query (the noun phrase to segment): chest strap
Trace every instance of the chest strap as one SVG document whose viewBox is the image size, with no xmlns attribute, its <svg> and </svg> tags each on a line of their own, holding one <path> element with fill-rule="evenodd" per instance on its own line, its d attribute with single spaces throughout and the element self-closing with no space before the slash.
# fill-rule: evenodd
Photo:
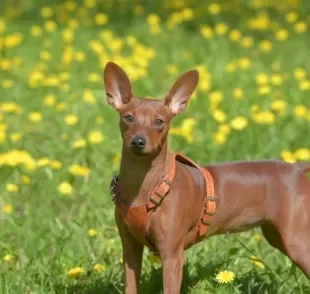
<svg viewBox="0 0 310 294">
<path fill-rule="evenodd" d="M 158 184 L 150 192 L 146 203 L 140 206 L 133 206 L 133 207 L 125 205 L 121 199 L 121 196 L 119 192 L 119 176 L 113 177 L 113 178 L 110 184 L 110 188 L 113 196 L 113 201 L 115 204 L 117 209 L 126 223 L 134 237 L 142 242 L 146 243 L 153 252 L 157 250 L 147 237 L 146 232 L 148 221 L 152 212 L 158 207 L 159 207 L 164 199 L 169 193 L 173 184 L 173 180 L 175 175 L 176 165 L 176 161 L 186 164 L 199 169 L 203 176 L 204 177 L 206 190 L 204 202 L 200 218 L 197 224 L 196 232 L 192 239 L 189 243 L 192 244 L 201 238 L 206 232 L 211 223 L 212 217 L 215 213 L 216 209 L 216 198 L 214 194 L 214 182 L 212 176 L 207 169 L 201 167 L 193 161 L 182 154 L 174 153 L 172 163 L 166 175 L 160 179 Z"/>
</svg>

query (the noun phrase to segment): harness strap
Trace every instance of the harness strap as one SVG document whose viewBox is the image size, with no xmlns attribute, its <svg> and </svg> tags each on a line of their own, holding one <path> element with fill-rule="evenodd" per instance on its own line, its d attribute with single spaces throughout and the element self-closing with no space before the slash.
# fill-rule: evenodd
<svg viewBox="0 0 310 294">
<path fill-rule="evenodd" d="M 147 206 L 149 209 L 153 209 L 161 204 L 165 196 L 169 193 L 172 186 L 172 182 L 174 178 L 175 174 L 176 167 L 175 166 L 175 159 L 173 159 L 172 162 L 171 166 L 168 172 L 165 176 L 165 177 L 161 178 L 159 182 L 152 191 L 151 191 L 147 200 Z"/>
<path fill-rule="evenodd" d="M 197 224 L 197 231 L 189 244 L 192 244 L 203 236 L 211 223 L 212 217 L 215 213 L 216 209 L 216 198 L 214 195 L 214 182 L 212 176 L 208 170 L 201 167 L 196 163 L 182 154 L 174 153 L 171 166 L 168 172 L 159 182 L 150 193 L 146 203 L 138 207 L 128 207 L 121 201 L 118 186 L 119 178 L 114 176 L 110 184 L 110 188 L 113 196 L 113 201 L 118 209 L 127 225 L 140 240 L 144 240 L 149 248 L 155 253 L 156 249 L 155 247 L 145 234 L 148 221 L 152 212 L 161 204 L 164 199 L 170 192 L 175 174 L 176 166 L 176 161 L 192 166 L 200 170 L 204 177 L 206 188 L 206 193 L 201 215 Z"/>
</svg>

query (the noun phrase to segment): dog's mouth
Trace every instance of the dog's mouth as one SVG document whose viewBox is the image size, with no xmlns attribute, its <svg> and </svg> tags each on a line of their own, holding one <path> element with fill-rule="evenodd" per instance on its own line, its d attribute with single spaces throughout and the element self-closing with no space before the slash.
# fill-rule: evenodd
<svg viewBox="0 0 310 294">
<path fill-rule="evenodd" d="M 138 157 L 142 157 L 153 156 L 158 154 L 159 148 L 153 148 L 155 149 L 147 148 L 147 146 L 143 147 L 145 148 L 135 148 L 131 146 L 128 147 L 130 148 L 128 148 L 132 154 Z"/>
</svg>

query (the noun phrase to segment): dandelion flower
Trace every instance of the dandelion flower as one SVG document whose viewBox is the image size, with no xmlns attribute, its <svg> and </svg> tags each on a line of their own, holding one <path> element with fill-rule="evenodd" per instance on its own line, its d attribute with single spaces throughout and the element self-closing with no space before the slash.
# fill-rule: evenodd
<svg viewBox="0 0 310 294">
<path fill-rule="evenodd" d="M 73 114 L 68 114 L 70 115 L 66 115 L 64 119 L 65 123 L 68 125 L 76 125 L 78 121 L 78 117 L 77 116 Z"/>
<path fill-rule="evenodd" d="M 88 134 L 88 141 L 92 144 L 98 144 L 102 142 L 104 138 L 103 134 L 99 131 L 93 131 Z"/>
<path fill-rule="evenodd" d="M 28 117 L 28 118 L 31 122 L 36 123 L 41 121 L 43 117 L 42 113 L 38 112 L 31 112 Z"/>
<path fill-rule="evenodd" d="M 19 190 L 18 186 L 14 184 L 10 183 L 9 182 L 6 186 L 6 190 L 9 192 L 18 192 Z"/>
<path fill-rule="evenodd" d="M 244 129 L 248 124 L 248 119 L 244 117 L 240 116 L 239 116 L 235 118 L 230 122 L 230 126 L 234 129 L 240 131 Z"/>
<path fill-rule="evenodd" d="M 101 264 L 97 264 L 99 263 L 95 264 L 93 267 L 93 270 L 96 272 L 100 272 L 98 273 L 103 272 L 105 271 L 105 266 Z"/>
<path fill-rule="evenodd" d="M 14 256 L 10 254 L 6 254 L 3 258 L 3 260 L 9 263 L 13 262 L 15 258 Z"/>
<path fill-rule="evenodd" d="M 68 274 L 68 276 L 72 278 L 76 278 L 83 274 L 84 273 L 84 269 L 81 267 L 75 267 L 71 269 L 70 269 L 67 274 Z"/>
<path fill-rule="evenodd" d="M 216 279 L 219 283 L 224 284 L 233 282 L 235 278 L 235 274 L 234 272 L 225 270 L 220 272 L 216 275 Z"/>
<path fill-rule="evenodd" d="M 58 186 L 58 190 L 61 194 L 66 195 L 68 195 L 72 193 L 73 192 L 73 188 L 72 185 L 67 182 L 61 182 Z"/>
<path fill-rule="evenodd" d="M 264 263 L 255 256 L 251 256 L 250 259 L 258 268 L 264 269 L 265 267 Z"/>
<path fill-rule="evenodd" d="M 78 176 L 87 176 L 89 173 L 89 168 L 75 164 L 71 165 L 70 165 L 68 169 L 71 174 Z"/>
<path fill-rule="evenodd" d="M 92 228 L 88 230 L 88 234 L 90 237 L 94 237 L 98 235 L 98 233 L 94 228 L 93 230 Z"/>
<path fill-rule="evenodd" d="M 13 206 L 11 204 L 7 204 L 2 207 L 2 212 L 6 214 L 11 214 L 13 211 Z"/>
<path fill-rule="evenodd" d="M 74 149 L 78 149 L 82 148 L 86 146 L 86 141 L 83 139 L 77 139 L 79 140 L 75 140 L 73 143 L 73 147 Z"/>
</svg>

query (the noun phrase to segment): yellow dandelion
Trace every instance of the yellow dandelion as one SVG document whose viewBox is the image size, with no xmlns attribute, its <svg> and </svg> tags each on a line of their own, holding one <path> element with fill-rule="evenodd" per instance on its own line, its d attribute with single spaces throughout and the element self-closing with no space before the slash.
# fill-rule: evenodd
<svg viewBox="0 0 310 294">
<path fill-rule="evenodd" d="M 299 87 L 302 91 L 306 91 L 310 90 L 310 80 L 304 80 L 300 82 Z"/>
<path fill-rule="evenodd" d="M 301 68 L 299 67 L 295 69 L 293 73 L 295 79 L 298 80 L 302 80 L 306 78 L 307 74 L 304 68 Z"/>
<path fill-rule="evenodd" d="M 294 154 L 294 158 L 297 160 L 304 161 L 309 161 L 310 159 L 310 150 L 306 148 L 300 148 L 296 150 Z"/>
<path fill-rule="evenodd" d="M 44 18 L 51 18 L 54 14 L 54 9 L 51 7 L 42 7 L 40 13 L 43 19 Z"/>
<path fill-rule="evenodd" d="M 262 239 L 262 235 L 260 234 L 256 234 L 252 237 L 257 241 L 260 241 Z"/>
<path fill-rule="evenodd" d="M 208 12 L 213 15 L 216 15 L 220 13 L 221 11 L 221 6 L 217 3 L 211 3 L 208 7 Z"/>
<path fill-rule="evenodd" d="M 80 62 L 84 61 L 86 59 L 85 54 L 85 53 L 81 51 L 77 51 L 75 54 L 75 59 Z"/>
<path fill-rule="evenodd" d="M 88 141 L 92 144 L 100 144 L 104 139 L 104 138 L 103 134 L 99 131 L 93 131 L 88 134 Z"/>
<path fill-rule="evenodd" d="M 13 211 L 13 206 L 11 204 L 7 204 L 2 207 L 2 212 L 6 214 L 11 214 Z"/>
<path fill-rule="evenodd" d="M 265 266 L 263 262 L 255 256 L 251 256 L 250 259 L 258 268 L 263 269 L 265 268 Z"/>
<path fill-rule="evenodd" d="M 263 73 L 258 73 L 256 76 L 256 83 L 259 85 L 264 85 L 268 83 L 269 82 L 269 78 L 267 74 Z"/>
<path fill-rule="evenodd" d="M 270 52 L 272 50 L 273 46 L 272 42 L 268 40 L 264 40 L 260 42 L 259 45 L 261 51 L 264 52 Z"/>
<path fill-rule="evenodd" d="M 240 45 L 245 48 L 250 48 L 254 45 L 254 41 L 252 37 L 247 36 L 243 37 L 240 41 Z"/>
<path fill-rule="evenodd" d="M 10 254 L 6 254 L 3 258 L 3 260 L 9 263 L 13 262 L 15 259 L 15 257 L 14 256 Z"/>
<path fill-rule="evenodd" d="M 219 109 L 215 109 L 212 114 L 213 117 L 216 122 L 221 123 L 225 122 L 227 118 L 227 116 L 225 112 L 223 110 Z"/>
<path fill-rule="evenodd" d="M 305 105 L 299 104 L 300 105 L 296 105 L 294 108 L 294 112 L 295 116 L 301 118 L 305 118 L 307 114 L 307 109 Z"/>
<path fill-rule="evenodd" d="M 212 38 L 214 34 L 212 28 L 206 25 L 205 25 L 201 27 L 200 30 L 200 34 L 206 39 L 210 39 Z"/>
<path fill-rule="evenodd" d="M 220 132 L 216 132 L 214 136 L 214 140 L 215 144 L 222 145 L 225 143 L 226 143 L 227 139 L 227 137 L 225 133 L 218 131 Z"/>
<path fill-rule="evenodd" d="M 51 20 L 49 20 L 45 22 L 44 25 L 44 29 L 48 32 L 53 32 L 57 29 L 57 25 L 55 21 Z"/>
<path fill-rule="evenodd" d="M 86 140 L 82 139 L 77 139 L 79 140 L 75 140 L 73 143 L 73 148 L 78 149 L 82 148 L 86 146 Z"/>
<path fill-rule="evenodd" d="M 97 13 L 95 16 L 95 23 L 100 26 L 104 25 L 108 23 L 108 16 L 104 13 Z"/>
<path fill-rule="evenodd" d="M 72 278 L 76 278 L 80 276 L 85 272 L 83 268 L 81 267 L 73 267 L 75 268 L 71 268 L 68 272 L 67 275 Z"/>
<path fill-rule="evenodd" d="M 87 176 L 89 173 L 89 168 L 82 166 L 81 165 L 73 164 L 68 167 L 68 171 L 72 174 L 78 176 Z"/>
<path fill-rule="evenodd" d="M 262 96 L 265 95 L 269 94 L 271 91 L 271 87 L 268 85 L 263 85 L 265 86 L 260 86 L 258 89 L 258 94 Z"/>
<path fill-rule="evenodd" d="M 63 38 L 64 42 L 68 43 L 72 43 L 74 40 L 74 31 L 72 29 L 66 28 L 61 32 L 62 40 Z"/>
<path fill-rule="evenodd" d="M 287 102 L 283 100 L 278 99 L 271 102 L 271 109 L 275 111 L 284 112 L 282 111 L 286 110 L 287 106 Z"/>
<path fill-rule="evenodd" d="M 22 139 L 22 134 L 16 132 L 12 132 L 14 133 L 11 133 L 10 138 L 12 142 L 16 142 L 20 141 L 21 137 Z"/>
<path fill-rule="evenodd" d="M 298 14 L 296 12 L 292 11 L 291 11 L 287 13 L 285 17 L 285 18 L 288 23 L 292 23 L 296 22 L 298 18 Z"/>
<path fill-rule="evenodd" d="M 24 175 L 22 175 L 21 178 L 21 182 L 24 184 L 29 184 L 30 182 L 30 178 L 28 176 Z"/>
<path fill-rule="evenodd" d="M 239 88 L 235 88 L 233 91 L 233 97 L 238 100 L 242 99 L 244 97 L 244 93 L 243 89 Z"/>
<path fill-rule="evenodd" d="M 250 59 L 246 57 L 243 57 L 239 59 L 238 63 L 240 68 L 244 70 L 248 70 L 251 66 L 251 61 Z"/>
<path fill-rule="evenodd" d="M 50 163 L 50 159 L 48 158 L 40 158 L 37 162 L 37 166 L 42 167 L 48 166 Z"/>
<path fill-rule="evenodd" d="M 221 36 L 226 34 L 228 30 L 228 26 L 224 23 L 217 23 L 215 27 L 215 31 L 217 35 L 218 34 L 220 36 Z"/>
<path fill-rule="evenodd" d="M 105 271 L 106 269 L 104 265 L 100 264 L 99 265 L 98 263 L 94 265 L 93 268 L 94 271 L 100 273 Z"/>
<path fill-rule="evenodd" d="M 283 160 L 290 163 L 295 163 L 296 161 L 295 157 L 294 156 L 293 152 L 292 152 L 288 150 L 283 150 L 280 155 L 282 159 Z"/>
<path fill-rule="evenodd" d="M 55 105 L 56 100 L 55 96 L 51 95 L 46 95 L 48 96 L 45 96 L 43 101 L 44 105 L 48 106 L 52 106 Z"/>
<path fill-rule="evenodd" d="M 230 128 L 229 124 L 228 124 L 224 123 L 226 124 L 221 124 L 219 127 L 219 132 L 224 133 L 222 134 L 228 135 L 231 131 L 231 126 Z"/>
<path fill-rule="evenodd" d="M 88 230 L 88 234 L 90 237 L 94 237 L 98 235 L 98 233 L 94 228 L 93 230 L 92 228 Z"/>
<path fill-rule="evenodd" d="M 231 271 L 225 270 L 220 272 L 216 275 L 216 279 L 219 283 L 224 284 L 233 282 L 235 278 L 235 273 Z"/>
<path fill-rule="evenodd" d="M 88 76 L 88 81 L 91 82 L 100 82 L 102 78 L 99 74 L 95 73 L 90 73 Z"/>
<path fill-rule="evenodd" d="M 294 25 L 294 30 L 298 33 L 302 33 L 307 31 L 308 27 L 308 25 L 304 22 L 301 21 L 299 22 Z"/>
<path fill-rule="evenodd" d="M 229 34 L 229 38 L 233 41 L 239 41 L 241 39 L 242 35 L 240 31 L 238 30 L 235 29 L 231 30 Z"/>
<path fill-rule="evenodd" d="M 257 123 L 258 124 L 262 124 L 271 125 L 275 123 L 275 118 L 276 118 L 274 113 L 270 111 L 262 111 L 260 112 L 254 113 L 252 116 L 253 121 Z"/>
<path fill-rule="evenodd" d="M 58 170 L 62 167 L 62 163 L 60 161 L 56 160 L 52 160 L 50 163 L 50 165 L 53 169 Z"/>
<path fill-rule="evenodd" d="M 281 29 L 277 31 L 275 35 L 275 38 L 280 41 L 283 41 L 288 39 L 288 35 L 289 35 L 287 30 L 285 29 Z"/>
<path fill-rule="evenodd" d="M 248 119 L 242 116 L 239 116 L 235 118 L 230 122 L 230 126 L 234 129 L 240 131 L 244 129 L 248 124 Z"/>
<path fill-rule="evenodd" d="M 72 185 L 67 182 L 61 182 L 58 186 L 58 190 L 61 194 L 66 195 L 72 194 L 73 190 L 73 189 Z"/>
<path fill-rule="evenodd" d="M 7 138 L 7 133 L 6 135 L 5 131 L 0 130 L 0 144 L 5 142 Z"/>
<path fill-rule="evenodd" d="M 28 118 L 31 122 L 36 123 L 41 121 L 43 117 L 42 113 L 38 112 L 31 112 L 28 116 Z"/>
<path fill-rule="evenodd" d="M 18 186 L 15 184 L 10 183 L 6 184 L 6 190 L 9 192 L 18 192 L 19 190 Z"/>
<path fill-rule="evenodd" d="M 66 115 L 64 119 L 65 123 L 68 125 L 76 125 L 78 121 L 78 117 L 77 116 L 73 114 L 68 114 L 70 115 Z"/>
<path fill-rule="evenodd" d="M 96 99 L 93 93 L 90 89 L 85 89 L 83 95 L 83 100 L 88 103 L 91 104 L 92 104 L 96 103 Z"/>
</svg>

